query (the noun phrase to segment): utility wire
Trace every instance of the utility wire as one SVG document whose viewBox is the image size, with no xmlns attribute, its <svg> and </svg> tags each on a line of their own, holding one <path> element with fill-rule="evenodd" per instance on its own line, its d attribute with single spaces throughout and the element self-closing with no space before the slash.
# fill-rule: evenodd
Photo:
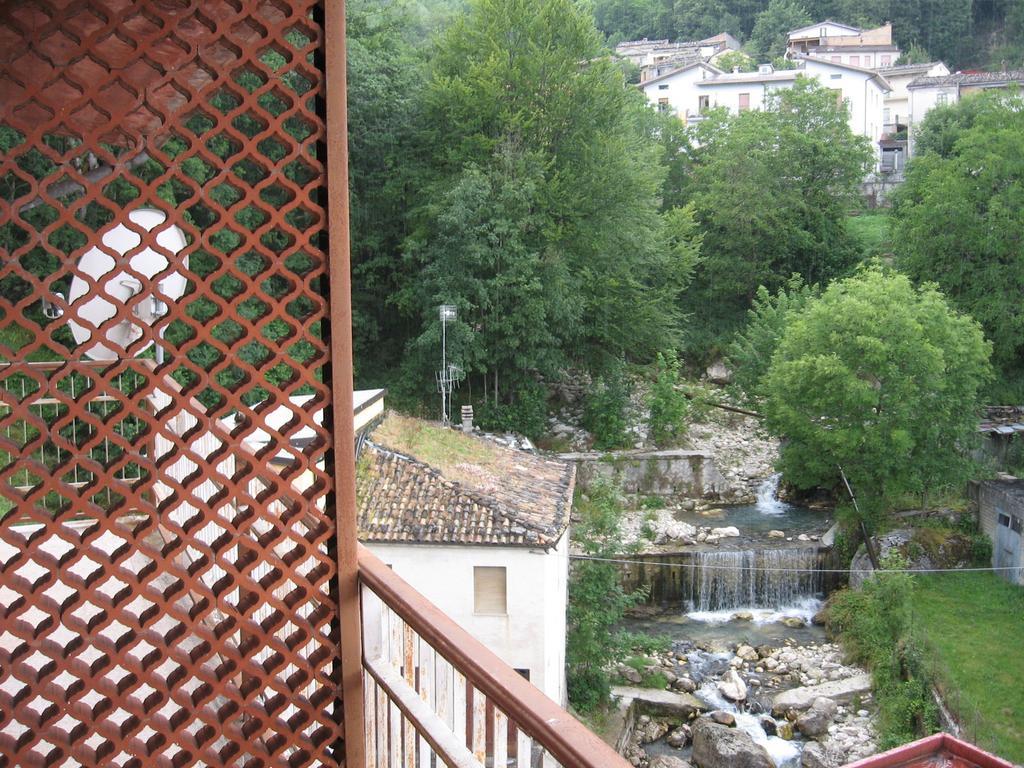
<svg viewBox="0 0 1024 768">
<path fill-rule="evenodd" d="M 1024 566 L 913 569 L 909 568 L 889 569 L 822 569 L 752 566 L 719 565 L 713 564 L 689 564 L 619 558 L 606 558 L 584 555 L 568 555 L 568 559 L 575 560 L 641 565 L 650 565 L 675 568 L 723 570 L 730 571 L 746 571 L 804 573 L 869 574 L 878 573 L 901 573 L 916 574 L 1017 571 L 1024 570 Z"/>
</svg>

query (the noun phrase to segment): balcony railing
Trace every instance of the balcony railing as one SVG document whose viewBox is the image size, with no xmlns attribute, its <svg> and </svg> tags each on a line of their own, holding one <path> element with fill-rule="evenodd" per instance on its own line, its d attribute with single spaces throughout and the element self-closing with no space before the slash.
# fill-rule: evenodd
<svg viewBox="0 0 1024 768">
<path fill-rule="evenodd" d="M 366 766 L 419 768 L 447 765 L 462 768 L 565 766 L 569 768 L 627 768 L 629 764 L 603 741 L 492 653 L 362 546 L 358 555 L 362 608 Z"/>
</svg>

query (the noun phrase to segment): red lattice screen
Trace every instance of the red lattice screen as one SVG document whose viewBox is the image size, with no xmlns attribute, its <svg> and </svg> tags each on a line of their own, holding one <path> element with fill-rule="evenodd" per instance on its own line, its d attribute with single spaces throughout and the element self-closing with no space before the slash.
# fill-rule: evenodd
<svg viewBox="0 0 1024 768">
<path fill-rule="evenodd" d="M 334 481 L 324 466 L 331 440 L 320 419 L 331 398 L 322 373 L 328 365 L 323 142 L 320 14 L 313 0 L 29 0 L 2 4 L 0 23 L 0 765 L 338 765 L 343 751 L 334 522 L 324 511 Z"/>
</svg>

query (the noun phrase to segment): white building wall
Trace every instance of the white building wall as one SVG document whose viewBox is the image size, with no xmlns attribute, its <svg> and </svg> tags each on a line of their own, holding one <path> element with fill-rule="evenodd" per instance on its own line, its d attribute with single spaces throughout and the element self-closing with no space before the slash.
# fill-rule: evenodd
<svg viewBox="0 0 1024 768">
<path fill-rule="evenodd" d="M 957 84 L 942 86 L 934 86 L 909 89 L 909 113 L 908 142 L 908 153 L 912 158 L 915 153 L 915 147 L 916 133 L 922 121 L 929 111 L 940 104 L 955 104 L 959 99 L 959 90 Z"/>
<path fill-rule="evenodd" d="M 642 88 L 650 103 L 657 109 L 661 99 L 668 99 L 669 108 L 681 119 L 685 121 L 687 117 L 699 114 L 699 107 L 697 83 L 709 76 L 708 70 L 702 66 L 693 66 L 656 82 L 642 84 Z"/>
<path fill-rule="evenodd" d="M 367 547 L 396 573 L 514 669 L 529 669 L 531 682 L 560 705 L 565 704 L 565 632 L 567 552 L 567 536 L 563 536 L 558 546 L 550 552 L 519 547 L 366 543 Z M 499 616 L 474 613 L 474 566 L 505 566 L 506 570 L 507 614 Z"/>
<path fill-rule="evenodd" d="M 805 64 L 806 75 L 816 78 L 824 87 L 841 90 L 843 99 L 847 102 L 850 112 L 850 127 L 853 132 L 868 138 L 877 154 L 879 150 L 877 144 L 882 135 L 885 91 L 870 74 L 830 66 L 824 62 L 807 60 Z"/>
<path fill-rule="evenodd" d="M 755 82 L 734 83 L 726 81 L 721 82 L 709 81 L 698 87 L 698 91 L 709 96 L 710 107 L 726 107 L 732 115 L 738 114 L 741 94 L 749 94 L 749 109 L 758 110 L 763 108 L 768 94 L 792 86 L 794 80 L 781 80 L 763 83 Z"/>
</svg>

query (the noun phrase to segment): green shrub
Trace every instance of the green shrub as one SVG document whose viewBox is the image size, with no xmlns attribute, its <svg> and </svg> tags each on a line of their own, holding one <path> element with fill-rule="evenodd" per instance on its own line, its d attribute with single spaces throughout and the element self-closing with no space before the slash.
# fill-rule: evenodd
<svg viewBox="0 0 1024 768">
<path fill-rule="evenodd" d="M 610 694 L 609 666 L 628 646 L 629 635 L 616 631 L 627 608 L 637 603 L 647 595 L 643 592 L 627 593 L 623 590 L 618 569 L 614 563 L 598 560 L 577 560 L 572 563 L 569 578 L 566 656 L 568 694 L 571 703 L 579 712 L 589 712 L 608 702 Z M 574 507 L 578 520 L 574 528 L 574 542 L 584 554 L 600 558 L 610 558 L 623 552 L 620 533 L 622 510 L 619 490 L 606 480 L 590 484 L 586 498 L 578 494 Z"/>
<path fill-rule="evenodd" d="M 617 366 L 604 377 L 600 377 L 595 380 L 586 401 L 583 420 L 583 426 L 594 436 L 594 447 L 599 450 L 622 448 L 628 444 L 626 411 L 629 399 L 627 386 L 620 366 Z"/>
<path fill-rule="evenodd" d="M 640 508 L 648 510 L 658 510 L 663 509 L 668 505 L 663 497 L 653 495 L 644 497 L 640 502 Z"/>
<path fill-rule="evenodd" d="M 920 642 L 911 630 L 909 614 L 914 582 L 908 574 L 882 572 L 867 580 L 860 590 L 845 589 L 835 593 L 830 601 L 828 623 L 830 632 L 838 636 L 853 661 L 868 666 L 872 671 L 876 698 L 879 708 L 878 725 L 880 747 L 886 749 L 931 733 L 937 728 L 937 712 L 931 696 L 932 679 L 925 664 Z M 899 562 L 886 562 L 889 567 L 899 566 Z"/>
<path fill-rule="evenodd" d="M 674 351 L 657 354 L 657 376 L 650 393 L 648 403 L 650 413 L 649 420 L 649 435 L 654 444 L 659 447 L 665 447 L 677 444 L 685 433 L 687 409 L 687 400 L 684 394 L 677 389 L 680 377 L 680 364 Z"/>
<path fill-rule="evenodd" d="M 972 565 L 984 567 L 991 565 L 993 556 L 993 546 L 990 538 L 986 534 L 978 532 L 971 535 L 971 553 Z"/>
<path fill-rule="evenodd" d="M 510 403 L 500 403 L 496 405 L 486 400 L 480 404 L 476 417 L 478 424 L 484 429 L 499 432 L 515 432 L 536 440 L 542 435 L 546 427 L 547 409 L 547 391 L 539 382 L 527 381 L 522 383 L 515 389 Z M 458 414 L 453 412 L 453 418 L 457 420 Z"/>
</svg>

